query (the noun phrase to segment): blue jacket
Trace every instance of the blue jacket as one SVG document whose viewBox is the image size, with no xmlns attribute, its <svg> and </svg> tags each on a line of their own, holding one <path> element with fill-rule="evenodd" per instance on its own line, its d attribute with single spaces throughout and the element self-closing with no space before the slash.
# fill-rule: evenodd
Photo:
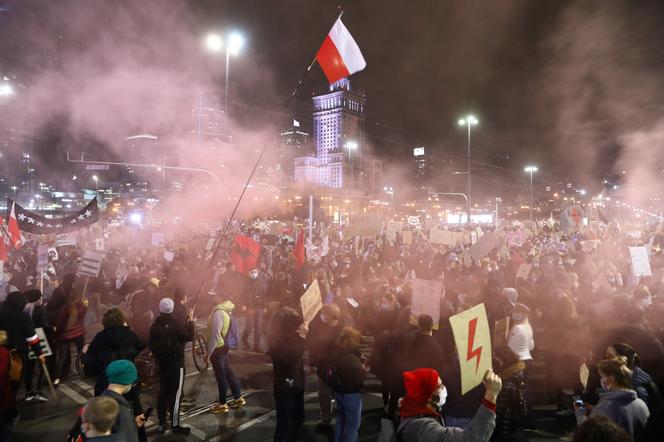
<svg viewBox="0 0 664 442">
<path fill-rule="evenodd" d="M 637 397 L 637 393 L 633 390 L 619 390 L 600 393 L 598 403 L 591 411 L 589 416 L 604 416 L 623 428 L 633 439 L 638 440 L 645 429 L 648 418 L 650 414 L 647 406 L 644 401 Z M 585 409 L 582 408 L 577 411 L 576 416 L 578 425 L 582 424 L 588 417 Z"/>
</svg>

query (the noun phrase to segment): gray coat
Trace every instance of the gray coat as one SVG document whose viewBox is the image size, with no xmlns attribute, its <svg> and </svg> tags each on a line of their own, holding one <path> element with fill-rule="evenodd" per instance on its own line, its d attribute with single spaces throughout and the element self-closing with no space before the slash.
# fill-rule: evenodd
<svg viewBox="0 0 664 442">
<path fill-rule="evenodd" d="M 481 406 L 473 418 L 469 423 L 465 430 L 453 427 L 447 427 L 436 419 L 432 417 L 419 417 L 403 419 L 398 428 L 398 433 L 402 442 L 485 442 L 489 440 L 495 428 L 495 414 L 484 406 Z"/>
<path fill-rule="evenodd" d="M 632 438 L 638 440 L 639 435 L 643 433 L 650 413 L 645 402 L 638 398 L 636 392 L 632 390 L 619 390 L 600 393 L 598 403 L 591 411 L 589 416 L 604 416 L 623 428 Z M 576 412 L 577 424 L 581 424 L 589 417 L 585 409 L 581 408 Z"/>
<path fill-rule="evenodd" d="M 119 406 L 119 411 L 118 416 L 112 430 L 112 433 L 123 435 L 126 442 L 139 442 L 138 435 L 138 429 L 132 409 L 127 400 L 121 395 L 113 391 L 106 389 L 100 396 L 107 396 L 115 399 Z"/>
</svg>

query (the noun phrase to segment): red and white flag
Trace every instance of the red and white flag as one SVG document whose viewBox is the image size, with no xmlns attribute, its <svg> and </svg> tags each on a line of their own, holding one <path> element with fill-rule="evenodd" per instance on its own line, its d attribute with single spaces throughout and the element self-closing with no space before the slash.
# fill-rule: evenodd
<svg viewBox="0 0 664 442">
<path fill-rule="evenodd" d="M 316 56 L 318 62 L 327 78 L 329 83 L 332 84 L 341 79 L 363 70 L 367 66 L 359 47 L 348 30 L 339 17 L 325 39 Z"/>
<path fill-rule="evenodd" d="M 8 221 L 7 230 L 12 243 L 15 249 L 19 249 L 22 245 L 22 239 L 18 225 L 17 219 L 15 213 L 15 202 L 12 202 L 12 205 Z"/>
</svg>

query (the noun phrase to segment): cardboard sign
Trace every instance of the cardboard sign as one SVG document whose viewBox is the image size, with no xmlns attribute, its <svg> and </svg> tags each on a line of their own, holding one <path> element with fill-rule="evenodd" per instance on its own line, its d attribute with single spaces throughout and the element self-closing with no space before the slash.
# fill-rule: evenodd
<svg viewBox="0 0 664 442">
<path fill-rule="evenodd" d="M 436 280 L 414 279 L 411 283 L 412 291 L 410 323 L 417 326 L 417 319 L 421 314 L 426 314 L 432 317 L 434 323 L 433 327 L 436 331 L 439 327 L 440 307 L 442 287 L 442 280 Z"/>
<path fill-rule="evenodd" d="M 524 263 L 519 266 L 516 276 L 517 279 L 522 279 L 527 280 L 529 276 L 532 266 L 533 265 Z"/>
<path fill-rule="evenodd" d="M 56 246 L 58 247 L 71 246 L 76 246 L 77 244 L 76 238 L 75 234 L 71 233 L 67 234 L 63 234 L 57 235 L 56 240 Z"/>
<path fill-rule="evenodd" d="M 579 375 L 581 383 L 584 389 L 588 388 L 587 387 L 589 376 L 589 369 L 588 367 L 584 362 L 580 367 L 579 371 Z"/>
<path fill-rule="evenodd" d="M 151 236 L 151 242 L 152 246 L 164 246 L 165 244 L 165 235 L 162 233 L 153 232 Z"/>
<path fill-rule="evenodd" d="M 459 232 L 454 232 L 446 230 L 431 229 L 429 233 L 429 242 L 432 244 L 437 244 L 449 246 L 455 247 L 457 243 L 463 239 L 463 233 Z"/>
<path fill-rule="evenodd" d="M 505 318 L 495 321 L 494 327 L 493 342 L 496 347 L 506 346 L 508 341 L 510 328 L 510 316 L 505 317 Z"/>
<path fill-rule="evenodd" d="M 312 321 L 321 309 L 323 305 L 318 280 L 316 279 L 301 297 L 300 302 L 303 314 L 303 321 L 306 328 L 308 328 L 308 324 Z"/>
<path fill-rule="evenodd" d="M 403 244 L 411 244 L 413 241 L 413 235 L 412 231 L 403 231 L 402 234 L 402 240 Z"/>
<path fill-rule="evenodd" d="M 174 257 L 174 252 L 172 251 L 165 251 L 163 255 L 163 257 L 166 261 L 171 262 L 173 261 Z"/>
<path fill-rule="evenodd" d="M 37 247 L 37 272 L 43 272 L 47 271 L 48 267 L 48 258 L 49 256 L 48 251 L 48 247 L 41 245 Z"/>
<path fill-rule="evenodd" d="M 646 247 L 640 246 L 642 247 L 629 247 L 632 265 L 632 270 L 634 274 L 637 278 L 644 276 L 652 276 L 652 272 Z"/>
<path fill-rule="evenodd" d="M 484 304 L 479 304 L 467 310 L 449 318 L 459 358 L 461 377 L 461 393 L 464 394 L 483 382 L 486 371 L 492 368 L 492 362 L 491 339 L 488 321 Z"/>
<path fill-rule="evenodd" d="M 470 255 L 475 261 L 479 261 L 488 254 L 501 243 L 491 232 L 488 232 L 476 241 L 469 250 L 470 251 Z"/>
<path fill-rule="evenodd" d="M 382 228 L 382 217 L 374 214 L 362 214 L 353 216 L 350 225 L 346 232 L 347 237 L 358 236 L 371 236 L 380 235 Z"/>
<path fill-rule="evenodd" d="M 45 356 L 49 356 L 54 355 L 52 351 L 49 344 L 44 331 L 42 327 L 38 327 L 34 329 L 36 333 L 39 338 L 39 342 L 41 349 L 41 353 Z M 28 354 L 28 359 L 38 359 L 31 348 Z"/>
<path fill-rule="evenodd" d="M 103 252 L 88 250 L 84 254 L 79 268 L 77 274 L 81 276 L 98 277 L 102 264 L 104 256 Z"/>
<path fill-rule="evenodd" d="M 103 238 L 98 238 L 96 239 L 95 240 L 95 249 L 98 251 L 103 251 L 105 246 L 104 242 L 105 242 Z"/>
</svg>

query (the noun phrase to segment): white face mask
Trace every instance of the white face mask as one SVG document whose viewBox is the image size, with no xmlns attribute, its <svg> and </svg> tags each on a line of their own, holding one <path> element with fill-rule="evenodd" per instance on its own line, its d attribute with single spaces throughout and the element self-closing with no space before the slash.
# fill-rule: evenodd
<svg viewBox="0 0 664 442">
<path fill-rule="evenodd" d="M 436 404 L 439 408 L 443 406 L 446 402 L 446 401 L 448 394 L 447 390 L 445 386 L 443 386 L 443 389 L 437 393 L 438 399 L 437 403 Z"/>
</svg>

